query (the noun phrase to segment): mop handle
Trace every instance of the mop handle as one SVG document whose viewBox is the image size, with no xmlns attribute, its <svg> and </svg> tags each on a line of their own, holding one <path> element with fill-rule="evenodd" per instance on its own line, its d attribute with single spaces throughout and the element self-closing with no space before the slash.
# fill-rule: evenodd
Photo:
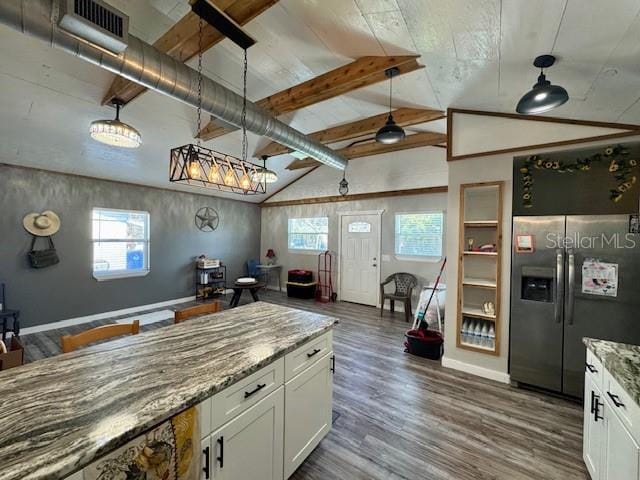
<svg viewBox="0 0 640 480">
<path fill-rule="evenodd" d="M 446 257 L 445 257 L 441 266 L 440 270 L 433 287 L 432 288 L 431 294 L 428 301 L 424 311 L 425 311 L 425 317 L 428 310 L 428 309 L 439 284 L 440 279 L 445 267 L 446 263 Z M 422 319 L 421 319 L 416 323 L 418 323 L 416 327 L 418 329 L 420 329 L 422 324 Z"/>
</svg>

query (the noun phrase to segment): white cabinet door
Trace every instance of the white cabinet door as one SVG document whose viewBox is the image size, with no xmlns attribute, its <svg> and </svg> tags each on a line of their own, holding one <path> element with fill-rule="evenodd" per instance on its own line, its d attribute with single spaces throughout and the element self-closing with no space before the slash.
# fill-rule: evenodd
<svg viewBox="0 0 640 480">
<path fill-rule="evenodd" d="M 300 465 L 330 430 L 332 421 L 332 392 L 333 388 L 331 366 L 331 357 L 334 353 L 329 353 L 314 365 L 290 381 L 285 384 L 285 399 L 286 409 L 285 413 L 284 464 L 285 479 L 289 477 Z"/>
<path fill-rule="evenodd" d="M 284 387 L 278 389 L 216 431 L 211 436 L 211 464 L 212 480 L 283 480 L 283 425 L 284 403 Z"/>
<path fill-rule="evenodd" d="M 601 393 L 590 375 L 585 375 L 584 408 L 583 443 L 583 458 L 586 466 L 591 476 L 592 480 L 599 480 L 600 476 L 602 452 L 604 444 L 604 416 L 603 418 L 604 401 Z"/>
<path fill-rule="evenodd" d="M 640 477 L 640 448 L 624 425 L 621 420 L 614 412 L 614 408 L 607 399 L 605 403 L 605 440 L 604 457 L 602 467 L 602 480 L 638 480 Z"/>
</svg>

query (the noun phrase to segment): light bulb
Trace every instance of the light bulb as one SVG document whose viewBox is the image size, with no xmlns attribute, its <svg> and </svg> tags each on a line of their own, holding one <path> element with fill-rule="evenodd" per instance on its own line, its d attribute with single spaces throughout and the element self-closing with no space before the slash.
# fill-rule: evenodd
<svg viewBox="0 0 640 480">
<path fill-rule="evenodd" d="M 199 179 L 200 177 L 200 167 L 197 161 L 190 161 L 188 170 L 189 176 L 189 178 L 194 179 Z"/>
<path fill-rule="evenodd" d="M 210 168 L 209 172 L 208 177 L 209 182 L 214 183 L 219 183 L 220 181 L 220 171 L 219 173 L 220 168 L 218 164 L 213 164 Z"/>
<path fill-rule="evenodd" d="M 241 179 L 240 182 L 240 187 L 244 190 L 249 190 L 249 189 L 251 186 L 251 180 L 248 174 L 246 172 Z"/>
<path fill-rule="evenodd" d="M 230 168 L 226 173 L 224 177 L 224 184 L 228 186 L 235 186 L 236 184 L 235 178 L 234 174 L 233 169 Z"/>
</svg>

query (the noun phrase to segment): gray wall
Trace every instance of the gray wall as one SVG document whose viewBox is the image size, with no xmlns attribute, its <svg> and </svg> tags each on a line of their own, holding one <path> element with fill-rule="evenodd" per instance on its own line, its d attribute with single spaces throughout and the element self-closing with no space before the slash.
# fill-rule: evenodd
<svg viewBox="0 0 640 480">
<path fill-rule="evenodd" d="M 273 248 L 277 255 L 277 263 L 283 265 L 283 282 L 286 282 L 286 270 L 296 268 L 304 268 L 314 271 L 314 280 L 317 276 L 318 255 L 289 251 L 287 240 L 288 218 L 297 218 L 327 216 L 329 220 L 329 248 L 335 255 L 333 285 L 337 292 L 337 254 L 340 237 L 339 212 L 349 212 L 383 210 L 382 221 L 381 255 L 389 255 L 390 261 L 381 261 L 381 277 L 383 281 L 391 273 L 408 272 L 417 276 L 419 283 L 418 287 L 414 292 L 414 308 L 417 304 L 417 298 L 422 286 L 435 281 L 441 262 L 411 261 L 397 259 L 394 254 L 395 246 L 395 213 L 445 211 L 445 225 L 447 220 L 446 210 L 447 200 L 447 193 L 426 194 L 331 203 L 263 208 L 262 217 L 261 252 L 263 257 L 268 248 Z M 445 255 L 446 239 L 443 237 L 443 255 Z M 445 299 L 441 296 L 441 306 Z"/>
<path fill-rule="evenodd" d="M 0 280 L 7 283 L 7 307 L 21 309 L 22 326 L 34 326 L 59 320 L 187 297 L 194 294 L 194 258 L 202 253 L 221 259 L 227 265 L 229 278 L 235 278 L 245 272 L 246 259 L 259 256 L 260 207 L 243 202 L 60 174 L 0 165 Z M 93 207 L 142 210 L 150 212 L 150 272 L 147 276 L 98 282 L 92 276 L 91 211 Z M 61 217 L 61 229 L 53 238 L 61 261 L 58 265 L 40 270 L 30 269 L 26 258 L 31 238 L 21 225 L 24 214 L 52 209 Z M 221 216 L 218 230 L 207 233 L 201 232 L 194 226 L 194 214 L 202 206 L 214 207 Z"/>
</svg>

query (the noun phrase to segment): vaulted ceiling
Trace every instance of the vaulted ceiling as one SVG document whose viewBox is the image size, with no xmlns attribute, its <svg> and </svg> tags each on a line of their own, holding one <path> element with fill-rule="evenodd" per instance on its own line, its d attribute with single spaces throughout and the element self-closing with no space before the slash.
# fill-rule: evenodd
<svg viewBox="0 0 640 480">
<path fill-rule="evenodd" d="M 538 72 L 530 65 L 536 54 L 553 53 L 559 62 L 547 72 L 550 80 L 567 88 L 572 100 L 549 115 L 591 120 L 640 124 L 640 0 L 280 0 L 246 24 L 244 29 L 259 42 L 249 50 L 249 98 L 259 100 L 366 56 L 420 55 L 419 62 L 426 67 L 394 79 L 394 106 L 443 110 L 450 106 L 512 112 L 520 95 L 534 83 Z M 137 183 L 168 187 L 167 170 L 169 148 L 191 142 L 196 132 L 195 110 L 154 92 L 147 92 L 132 101 L 122 112 L 122 119 L 141 130 L 144 145 L 136 151 L 115 150 L 89 140 L 86 129 L 93 119 L 113 117 L 113 108 L 100 106 L 115 76 L 2 26 L 0 30 L 0 161 Z M 312 133 L 386 112 L 389 86 L 384 81 L 279 116 L 303 132 Z M 152 44 L 189 12 L 188 0 L 107 0 L 130 16 L 131 32 Z M 242 51 L 228 40 L 223 40 L 204 53 L 204 73 L 237 92 L 241 91 Z M 307 171 L 285 169 L 295 158 L 285 154 L 269 159 L 269 166 L 278 172 L 280 179 L 271 189 L 278 189 Z M 205 146 L 236 155 L 240 153 L 240 132 L 233 132 L 206 142 Z M 444 119 L 407 127 L 408 133 L 445 132 Z M 270 140 L 250 135 L 250 153 L 268 146 Z M 336 148 L 345 148 L 351 140 L 332 144 Z"/>
</svg>

